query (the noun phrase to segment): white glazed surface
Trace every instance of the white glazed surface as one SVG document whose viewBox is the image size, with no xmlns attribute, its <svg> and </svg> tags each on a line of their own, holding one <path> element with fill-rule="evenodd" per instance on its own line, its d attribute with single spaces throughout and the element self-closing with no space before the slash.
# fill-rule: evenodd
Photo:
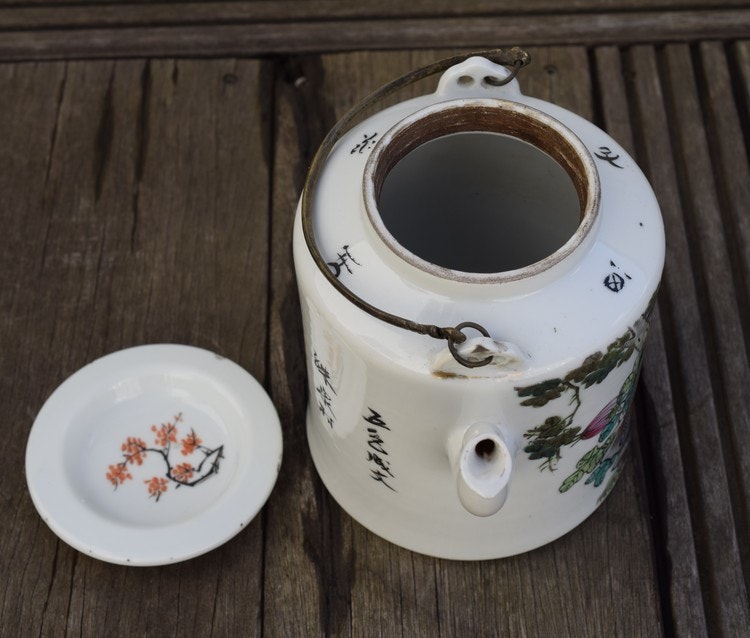
<svg viewBox="0 0 750 638">
<path fill-rule="evenodd" d="M 278 474 L 282 450 L 280 425 L 273 404 L 256 380 L 233 362 L 205 350 L 179 345 L 151 345 L 127 349 L 98 359 L 72 375 L 50 396 L 38 415 L 30 433 L 26 456 L 26 473 L 32 499 L 42 518 L 59 537 L 80 551 L 108 562 L 132 565 L 157 565 L 179 561 L 204 553 L 228 540 L 244 528 L 266 501 Z M 142 447 L 127 447 L 127 441 L 139 438 Z M 159 489 L 152 492 L 149 484 L 154 477 Z M 190 465 L 191 476 L 178 473 Z M 121 480 L 112 480 L 113 472 L 120 474 Z"/>
<path fill-rule="evenodd" d="M 396 328 L 373 318 L 345 301 L 317 270 L 307 250 L 298 218 L 295 228 L 294 252 L 305 330 L 309 382 L 308 439 L 317 470 L 334 497 L 354 518 L 382 537 L 415 551 L 448 558 L 478 559 L 502 557 L 533 549 L 566 533 L 592 513 L 613 483 L 628 437 L 618 396 L 630 399 L 645 335 L 644 313 L 658 286 L 664 259 L 663 226 L 653 192 L 636 164 L 615 141 L 589 122 L 554 105 L 521 94 L 515 81 L 504 87 L 488 87 L 480 79 L 496 66 L 472 59 L 445 74 L 437 93 L 405 102 L 378 113 L 350 130 L 337 144 L 320 179 L 314 202 L 315 232 L 319 249 L 346 287 L 383 310 L 422 322 L 448 327 L 467 320 L 481 324 L 513 353 L 511 364 L 472 369 L 457 367 L 443 342 Z M 364 166 L 373 143 L 398 121 L 416 111 L 442 101 L 493 97 L 526 104 L 558 120 L 578 137 L 594 159 L 601 185 L 600 213 L 589 233 L 571 255 L 539 274 L 504 283 L 467 283 L 429 274 L 394 255 L 368 223 L 361 194 Z M 496 514 L 478 516 L 469 512 L 459 497 L 459 462 L 466 433 L 477 424 L 493 424 L 514 456 L 506 497 Z M 595 384 L 573 383 L 558 397 L 536 407 L 524 404 L 519 389 L 565 376 L 626 334 L 636 349 Z M 602 443 L 596 436 L 579 436 L 608 409 L 622 435 L 610 449 L 612 468 L 598 485 L 586 483 L 589 473 L 561 492 L 566 477 L 574 476 Z M 527 452 L 532 429 L 554 417 L 570 417 L 569 432 L 577 426 L 578 438 L 548 464 Z M 456 82 L 464 74 L 475 78 L 472 87 Z M 607 285 L 615 274 L 622 284 L 616 291 Z M 579 407 L 571 416 L 574 393 Z"/>
</svg>

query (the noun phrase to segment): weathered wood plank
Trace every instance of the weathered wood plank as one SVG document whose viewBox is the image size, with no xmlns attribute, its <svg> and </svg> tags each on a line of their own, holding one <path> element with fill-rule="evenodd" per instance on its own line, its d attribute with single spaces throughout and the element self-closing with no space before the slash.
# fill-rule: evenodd
<svg viewBox="0 0 750 638">
<path fill-rule="evenodd" d="M 688 113 L 696 99 L 686 49 L 669 49 L 662 70 L 652 47 L 633 47 L 630 58 L 630 70 L 633 75 L 640 153 L 660 202 L 666 225 L 669 268 L 665 271 L 661 316 L 667 345 L 675 404 L 675 416 L 683 429 L 680 441 L 686 475 L 698 564 L 709 634 L 720 632 L 729 635 L 739 626 L 747 626 L 747 601 L 723 455 L 719 419 L 712 384 L 713 367 L 709 359 L 707 339 L 717 326 L 701 322 L 711 320 L 700 310 L 699 289 L 702 298 L 710 294 L 695 277 L 705 281 L 703 246 L 704 236 L 690 227 L 703 212 L 693 209 L 692 198 L 699 196 L 689 182 L 692 178 L 709 190 L 713 186 L 705 182 L 711 176 L 698 176 L 685 164 L 702 159 L 695 155 L 703 151 L 690 144 L 689 136 L 703 137 L 701 126 Z M 659 70 L 665 73 L 663 93 Z M 682 560 L 680 555 L 671 555 L 670 561 Z M 690 245 L 696 247 L 697 255 L 691 252 Z"/>
<path fill-rule="evenodd" d="M 750 321 L 750 218 L 750 167 L 739 115 L 735 103 L 727 57 L 721 44 L 713 42 L 700 44 L 701 82 L 699 89 L 706 123 L 706 139 L 712 155 L 706 159 L 706 147 L 700 148 L 703 169 L 710 160 L 716 185 L 716 200 L 707 212 L 711 213 L 715 234 L 722 234 L 727 246 L 720 255 L 711 255 L 710 262 L 713 272 L 707 272 L 710 288 L 724 295 L 714 303 L 714 321 L 717 325 L 715 332 L 720 344 L 717 353 L 724 382 L 720 385 L 728 418 L 725 429 L 724 450 L 730 472 L 730 494 L 733 499 L 734 514 L 740 531 L 739 543 L 746 583 L 750 570 L 750 548 L 742 539 L 741 531 L 750 529 L 750 459 L 743 451 L 750 435 L 750 407 L 748 403 L 748 357 L 750 341 L 745 333 Z M 702 218 L 706 212 L 695 197 Z M 718 269 L 726 269 L 720 276 Z M 739 337 L 738 342 L 727 341 Z"/>
<path fill-rule="evenodd" d="M 671 45 L 665 48 L 666 65 L 673 110 L 682 187 L 690 204 L 683 207 L 690 237 L 700 237 L 700 242 L 693 242 L 695 263 L 700 263 L 700 270 L 695 275 L 700 297 L 708 301 L 700 309 L 707 334 L 710 370 L 720 426 L 718 432 L 727 483 L 713 486 L 716 491 L 706 494 L 712 501 L 706 510 L 709 541 L 719 543 L 715 551 L 731 559 L 732 572 L 723 575 L 718 592 L 721 602 L 718 621 L 726 630 L 738 623 L 750 625 L 750 608 L 743 570 L 743 561 L 733 562 L 744 557 L 740 549 L 745 543 L 742 521 L 735 516 L 747 512 L 750 464 L 740 450 L 750 442 L 750 369 L 743 327 L 739 312 L 725 225 L 731 235 L 736 232 L 728 216 L 723 216 L 720 208 L 690 51 L 686 45 Z M 712 528 L 720 526 L 724 536 L 718 538 Z M 698 458 L 706 460 L 705 452 L 697 448 Z M 744 567 L 750 554 L 746 550 Z"/>
<path fill-rule="evenodd" d="M 736 71 L 738 76 L 736 80 L 739 94 L 738 99 L 742 101 L 740 106 L 746 117 L 750 112 L 750 41 L 741 41 L 734 44 L 734 58 L 736 61 Z"/>
<path fill-rule="evenodd" d="M 23 479 L 23 445 L 36 412 L 53 388 L 84 363 L 113 350 L 140 343 L 181 342 L 208 348 L 236 360 L 262 380 L 265 374 L 268 206 L 267 129 L 259 102 L 268 91 L 258 77 L 259 62 L 222 60 L 210 62 L 107 62 L 1 67 L 3 202 L 0 212 L 4 228 L 15 240 L 3 260 L 2 325 L 3 356 L 0 365 L 3 400 L 16 448 L 3 480 L 3 511 L 18 514 L 0 517 L 0 560 L 3 567 L 1 633 L 15 636 L 33 633 L 103 635 L 115 627 L 125 635 L 173 632 L 192 635 L 254 633 L 260 630 L 263 526 L 260 518 L 221 549 L 187 563 L 156 569 L 118 567 L 87 558 L 56 539 L 34 512 Z"/>
<path fill-rule="evenodd" d="M 327 494 L 321 496 L 316 478 L 309 483 L 310 460 L 295 456 L 295 467 L 313 493 L 305 495 L 288 483 L 282 501 L 290 506 L 276 514 L 271 503 L 269 521 L 299 516 L 308 522 L 301 544 L 329 543 L 328 549 L 300 550 L 299 532 L 294 530 L 272 562 L 267 558 L 267 578 L 273 582 L 274 597 L 266 597 L 266 626 L 271 634 L 281 633 L 285 621 L 273 612 L 277 605 L 304 604 L 301 584 L 284 580 L 284 573 L 302 573 L 301 583 L 312 581 L 310 562 L 330 582 L 327 598 L 323 584 L 309 599 L 318 597 L 319 619 L 311 624 L 305 619 L 307 631 L 351 635 L 392 635 L 394 631 L 410 635 L 535 635 L 546 634 L 594 636 L 618 632 L 624 635 L 652 635 L 660 630 L 661 622 L 642 479 L 629 462 L 618 486 L 603 507 L 582 526 L 554 544 L 522 556 L 479 564 L 437 560 L 402 550 L 371 534 L 339 509 Z M 378 85 L 448 52 L 405 52 L 363 53 L 323 56 L 322 67 L 312 65 L 304 72 L 289 75 L 286 83 L 319 96 L 316 108 L 298 94 L 296 109 L 310 117 L 310 131 L 301 117 L 295 121 L 299 157 L 310 157 L 314 140 L 350 106 Z M 593 105 L 586 50 L 579 48 L 533 49 L 535 63 L 523 72 L 522 85 L 525 90 L 592 117 Z M 292 394 L 282 370 L 302 368 L 289 354 L 296 318 L 291 317 L 290 330 L 283 329 L 272 342 L 272 353 L 284 349 L 282 366 L 274 384 L 285 395 Z M 302 180 L 302 167 L 284 168 L 283 163 L 279 170 L 296 173 L 293 190 L 286 184 L 273 192 L 285 209 L 291 207 Z M 297 311 L 289 301 L 290 274 L 280 276 L 288 291 L 273 286 L 280 312 Z M 290 418 L 299 419 L 292 434 L 297 445 L 303 425 L 300 399 Z M 289 240 L 274 231 L 274 253 Z M 277 148 L 276 159 L 290 157 L 290 151 Z M 274 219 L 281 229 L 290 222 Z M 286 123 L 278 130 L 290 130 Z M 290 86 L 284 89 L 293 98 Z"/>
<path fill-rule="evenodd" d="M 745 0 L 574 0 L 562 6 L 555 0 L 511 0 L 501 3 L 490 0 L 475 0 L 470 3 L 457 3 L 450 0 L 416 0 L 407 4 L 394 0 L 364 0 L 354 3 L 343 0 L 273 0 L 254 0 L 214 2 L 151 2 L 147 0 L 131 0 L 124 2 L 103 0 L 0 0 L 0 29 L 98 25 L 124 25 L 250 22 L 273 21 L 296 21 L 318 19 L 359 19 L 380 17 L 394 19 L 447 16 L 480 16 L 518 14 L 604 12 L 641 10 L 645 9 L 653 11 L 674 9 L 740 6 L 746 5 Z"/>
<path fill-rule="evenodd" d="M 308 451 L 305 430 L 305 410 L 307 403 L 307 382 L 300 308 L 293 267 L 291 242 L 294 214 L 308 165 L 329 124 L 329 118 L 321 112 L 321 102 L 316 95 L 320 69 L 314 60 L 292 60 L 276 66 L 273 109 L 274 152 L 273 162 L 269 332 L 269 368 L 270 394 L 279 411 L 284 437 L 284 458 L 272 501 L 267 505 L 267 527 L 269 535 L 265 553 L 264 600 L 264 633 L 274 636 L 296 635 L 321 636 L 329 633 L 329 590 L 337 585 L 328 523 L 332 504 L 315 471 Z"/>
<path fill-rule="evenodd" d="M 440 47 L 447 41 L 456 47 L 489 47 L 521 43 L 525 45 L 601 44 L 681 41 L 716 38 L 727 39 L 746 37 L 750 29 L 750 9 L 719 9 L 653 12 L 592 13 L 527 16 L 412 18 L 398 20 L 374 19 L 331 21 L 247 23 L 241 24 L 150 26 L 119 28 L 62 29 L 7 31 L 0 40 L 0 60 L 31 60 L 73 58 L 164 57 L 214 57 L 387 49 Z"/>
<path fill-rule="evenodd" d="M 640 429 L 635 433 L 646 448 L 645 460 L 648 483 L 647 491 L 651 494 L 656 567 L 661 585 L 665 629 L 668 635 L 685 636 L 707 635 L 690 514 L 689 499 L 684 480 L 684 465 L 680 450 L 679 431 L 673 405 L 674 399 L 669 377 L 669 361 L 664 340 L 660 310 L 658 302 L 651 318 L 648 343 L 644 356 L 642 379 L 636 398 L 639 414 L 643 415 Z M 600 47 L 595 50 L 598 90 L 604 127 L 637 161 L 635 138 L 622 57 L 617 47 Z"/>
<path fill-rule="evenodd" d="M 622 66 L 622 57 L 619 48 L 612 46 L 596 47 L 593 52 L 595 69 L 594 80 L 597 95 L 600 102 L 599 116 L 602 121 L 597 123 L 605 129 L 631 156 L 635 157 L 636 152 L 631 120 L 631 114 L 628 105 L 628 95 L 625 83 L 625 72 Z"/>
<path fill-rule="evenodd" d="M 718 43 L 702 43 L 701 49 L 705 80 L 709 98 L 706 102 L 712 134 L 708 141 L 713 144 L 712 154 L 717 162 L 716 179 L 721 185 L 724 198 L 722 205 L 736 231 L 732 253 L 734 272 L 739 275 L 736 280 L 739 304 L 745 318 L 744 325 L 750 324 L 750 252 L 746 249 L 750 242 L 750 220 L 745 213 L 750 205 L 750 169 L 748 165 L 747 145 L 750 132 L 743 124 L 747 124 L 750 113 L 750 41 L 735 43 L 733 52 L 728 56 Z"/>
<path fill-rule="evenodd" d="M 23 289 L 38 270 L 42 249 L 39 239 L 39 226 L 45 217 L 43 188 L 17 188 L 18 184 L 43 184 L 54 136 L 59 94 L 65 82 L 65 64 L 28 65 L 23 72 L 14 66 L 0 65 L 0 82 L 3 98 L 0 114 L 0 135 L 4 141 L 4 151 L 0 153 L 0 214 L 3 220 L 4 236 L 9 246 L 18 249 L 0 251 L 0 306 L 2 310 L 0 332 L 3 354 L 0 358 L 0 401 L 4 407 L 4 429 L 8 462 L 0 488 L 0 570 L 4 576 L 0 585 L 0 634 L 19 635 L 23 626 L 42 627 L 44 608 L 38 602 L 43 599 L 51 613 L 64 617 L 65 607 L 58 604 L 50 585 L 56 572 L 64 573 L 70 570 L 70 556 L 58 558 L 55 541 L 35 511 L 28 496 L 23 475 L 23 458 L 30 420 L 54 384 L 34 375 L 42 364 L 42 355 L 32 346 L 45 338 L 35 330 L 26 330 L 27 325 L 38 327 L 37 301 Z M 55 360 L 47 361 L 54 375 Z M 20 125 L 28 119 L 34 126 Z"/>
<path fill-rule="evenodd" d="M 522 84 L 522 89 L 524 93 L 538 97 L 559 105 L 572 111 L 591 121 L 594 116 L 594 111 L 591 76 L 587 51 L 582 47 L 541 47 L 529 49 L 532 60 L 532 64 L 525 68 L 519 80 Z"/>
<path fill-rule="evenodd" d="M 748 343 L 741 330 L 747 323 L 747 110 L 750 103 L 750 44 L 741 42 L 725 50 L 719 43 L 703 44 L 690 55 L 686 47 L 636 47 L 622 58 L 615 47 L 595 50 L 595 77 L 584 49 L 575 47 L 533 49 L 535 63 L 520 77 L 524 90 L 596 119 L 637 156 L 658 192 L 668 229 L 668 265 L 659 310 L 655 313 L 637 414 L 645 459 L 636 447 L 615 491 L 591 519 L 557 543 L 520 557 L 483 563 L 438 561 L 402 550 L 372 535 L 344 514 L 322 487 L 311 465 L 304 434 L 304 359 L 290 252 L 291 220 L 307 162 L 321 137 L 344 108 L 384 81 L 448 52 L 359 53 L 261 63 L 220 60 L 0 65 L 0 215 L 8 248 L 0 254 L 0 399 L 6 407 L 8 464 L 0 488 L 0 635 L 98 633 L 115 626 L 120 633 L 304 634 L 419 635 L 652 635 L 662 633 L 658 589 L 662 590 L 665 632 L 678 635 L 735 634 L 747 626 L 747 532 L 746 401 Z M 264 515 L 227 546 L 189 563 L 158 569 L 127 569 L 89 560 L 55 539 L 33 510 L 23 481 L 22 464 L 26 435 L 38 407 L 58 382 L 88 360 L 119 347 L 153 341 L 181 341 L 210 348 L 232 357 L 261 378 L 267 375 L 284 424 L 285 458 L 281 476 Z M 268 227 L 268 163 L 273 156 L 273 226 Z M 649 530 L 646 489 L 657 520 Z M 654 486 L 644 487 L 640 463 Z M 660 561 L 655 579 L 651 553 Z"/>
</svg>

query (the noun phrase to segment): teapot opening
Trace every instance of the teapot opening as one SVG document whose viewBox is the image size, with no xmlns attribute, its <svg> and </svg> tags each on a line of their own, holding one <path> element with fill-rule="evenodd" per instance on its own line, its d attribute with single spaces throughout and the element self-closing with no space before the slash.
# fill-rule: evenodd
<svg viewBox="0 0 750 638">
<path fill-rule="evenodd" d="M 475 452 L 477 456 L 486 460 L 492 459 L 496 449 L 496 445 L 493 439 L 489 438 L 484 439 L 476 443 L 475 448 Z"/>
<path fill-rule="evenodd" d="M 571 132 L 550 117 L 523 105 L 498 100 L 492 106 L 478 105 L 442 106 L 428 114 L 396 125 L 373 152 L 365 172 L 365 206 L 374 228 L 390 249 L 413 265 L 443 277 L 494 282 L 521 278 L 548 268 L 571 252 L 590 228 L 598 208 L 598 178 L 589 154 Z"/>
</svg>

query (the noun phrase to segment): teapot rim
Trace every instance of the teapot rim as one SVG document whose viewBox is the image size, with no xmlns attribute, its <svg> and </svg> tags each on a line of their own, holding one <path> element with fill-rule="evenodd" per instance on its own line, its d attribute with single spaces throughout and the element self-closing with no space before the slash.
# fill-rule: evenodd
<svg viewBox="0 0 750 638">
<path fill-rule="evenodd" d="M 498 98 L 460 98 L 434 103 L 418 110 L 394 124 L 376 144 L 366 163 L 362 180 L 362 193 L 365 212 L 371 226 L 384 245 L 395 255 L 410 265 L 439 278 L 465 283 L 498 284 L 530 278 L 548 270 L 572 254 L 584 241 L 594 227 L 599 215 L 601 192 L 599 175 L 591 154 L 576 134 L 556 118 L 526 104 Z M 457 133 L 484 132 L 505 135 L 528 143 L 549 156 L 563 168 L 573 183 L 580 203 L 580 220 L 576 229 L 564 244 L 542 259 L 519 268 L 497 272 L 471 272 L 447 268 L 423 259 L 399 243 L 385 225 L 378 209 L 378 201 L 383 182 L 396 163 L 422 144 Z"/>
</svg>

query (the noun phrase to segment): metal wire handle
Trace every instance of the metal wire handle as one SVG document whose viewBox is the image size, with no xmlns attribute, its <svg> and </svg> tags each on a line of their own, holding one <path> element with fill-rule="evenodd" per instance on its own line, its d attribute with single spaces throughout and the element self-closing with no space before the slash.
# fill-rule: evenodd
<svg viewBox="0 0 750 638">
<path fill-rule="evenodd" d="M 317 246 L 314 235 L 312 212 L 314 193 L 324 166 L 335 144 L 349 128 L 353 120 L 364 111 L 395 92 L 420 80 L 441 72 L 474 56 L 480 56 L 498 64 L 511 67 L 511 72 L 505 79 L 493 79 L 492 86 L 502 86 L 513 80 L 521 69 L 530 63 L 530 55 L 518 47 L 507 49 L 496 49 L 474 53 L 463 54 L 447 58 L 415 70 L 381 87 L 352 108 L 342 117 L 328 133 L 315 154 L 309 169 L 302 194 L 301 212 L 303 233 L 307 247 L 315 264 L 331 285 L 351 303 L 376 318 L 397 327 L 434 338 L 447 340 L 450 352 L 458 363 L 468 368 L 481 367 L 492 362 L 492 355 L 480 361 L 471 361 L 463 357 L 454 347 L 467 339 L 462 330 L 469 327 L 477 330 L 485 336 L 489 336 L 488 331 L 474 322 L 462 322 L 453 327 L 441 327 L 430 324 L 424 324 L 389 313 L 367 302 L 347 288 L 332 273 Z"/>
</svg>

